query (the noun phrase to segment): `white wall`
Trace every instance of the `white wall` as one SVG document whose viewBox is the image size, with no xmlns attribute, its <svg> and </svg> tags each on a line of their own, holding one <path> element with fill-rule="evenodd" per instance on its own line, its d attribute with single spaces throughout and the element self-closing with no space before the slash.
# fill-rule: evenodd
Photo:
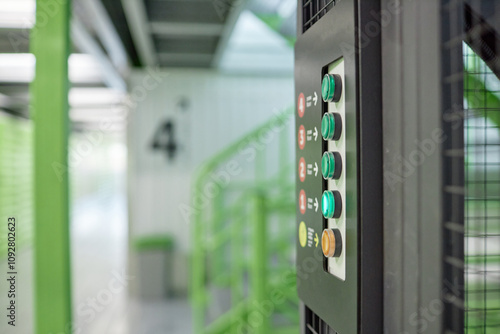
<svg viewBox="0 0 500 334">
<path fill-rule="evenodd" d="M 189 226 L 183 219 L 178 208 L 180 203 L 189 204 L 190 178 L 195 167 L 221 149 L 273 116 L 273 110 L 280 110 L 293 105 L 293 76 L 271 77 L 239 76 L 219 73 L 211 70 L 178 69 L 165 71 L 154 75 L 160 82 L 157 87 L 148 90 L 145 98 L 143 92 L 144 78 L 148 75 L 147 71 L 136 72 L 131 76 L 130 83 L 133 100 L 137 101 L 137 107 L 130 113 L 128 129 L 129 139 L 129 195 L 131 238 L 146 234 L 169 233 L 175 236 L 178 248 L 183 252 L 189 252 Z M 181 146 L 181 150 L 173 162 L 169 161 L 163 153 L 152 151 L 149 146 L 158 125 L 166 118 L 176 119 L 176 139 Z M 185 112 L 181 112 L 177 102 L 186 97 L 190 105 Z M 146 83 L 155 83 L 153 79 Z"/>
</svg>

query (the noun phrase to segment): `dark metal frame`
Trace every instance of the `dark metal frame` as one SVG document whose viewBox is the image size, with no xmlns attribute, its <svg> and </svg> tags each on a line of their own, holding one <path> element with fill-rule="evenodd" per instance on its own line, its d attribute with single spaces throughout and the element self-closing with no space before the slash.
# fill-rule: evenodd
<svg viewBox="0 0 500 334">
<path fill-rule="evenodd" d="M 444 305 L 442 323 L 444 333 L 464 333 L 464 187 L 464 125 L 463 86 L 463 53 L 464 6 L 463 1 L 442 0 L 442 18 L 441 31 L 442 57 L 441 61 L 442 67 L 442 125 L 446 138 L 442 146 L 442 193 L 443 215 L 442 219 L 443 235 L 442 245 L 443 249 L 443 278 L 442 297 Z"/>
<path fill-rule="evenodd" d="M 441 5 L 440 1 L 419 1 L 397 2 L 401 6 L 395 11 L 395 2 L 390 0 L 382 0 L 382 10 L 391 13 L 390 18 L 386 20 L 382 35 L 384 167 L 384 328 L 386 333 L 443 333 L 442 293 L 443 289 L 443 226 L 443 145 L 442 113 L 443 107 L 442 66 Z M 434 143 L 434 148 L 424 153 L 420 144 L 425 141 Z"/>
</svg>

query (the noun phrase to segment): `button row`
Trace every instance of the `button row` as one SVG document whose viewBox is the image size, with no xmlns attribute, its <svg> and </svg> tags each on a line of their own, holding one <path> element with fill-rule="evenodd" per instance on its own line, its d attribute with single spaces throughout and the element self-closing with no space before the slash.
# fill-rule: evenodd
<svg viewBox="0 0 500 334">
<path fill-rule="evenodd" d="M 322 250 L 325 257 L 340 257 L 342 252 L 342 236 L 340 230 L 335 228 L 326 228 L 322 234 Z M 325 141 L 336 141 L 340 139 L 342 128 L 342 119 L 340 114 L 336 113 L 325 113 L 322 118 L 321 123 L 321 132 L 322 136 Z M 325 180 L 335 179 L 339 179 L 342 173 L 342 158 L 339 152 L 335 152 L 325 151 L 322 157 L 321 164 L 322 175 Z M 335 218 L 339 218 L 342 211 L 342 198 L 340 192 L 333 190 L 327 190 L 323 192 L 321 203 L 321 207 L 323 215 L 326 219 Z M 336 74 L 327 74 L 323 77 L 322 86 L 322 97 L 324 102 L 339 102 L 342 92 L 342 80 L 340 76 Z"/>
</svg>

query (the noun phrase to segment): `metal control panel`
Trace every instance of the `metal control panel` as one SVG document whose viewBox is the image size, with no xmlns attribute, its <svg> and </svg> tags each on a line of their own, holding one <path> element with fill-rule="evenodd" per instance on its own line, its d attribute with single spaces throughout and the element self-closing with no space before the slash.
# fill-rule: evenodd
<svg viewBox="0 0 500 334">
<path fill-rule="evenodd" d="M 315 16 L 309 1 L 299 1 L 298 28 L 299 32 L 295 48 L 296 121 L 297 197 L 297 272 L 298 292 L 303 305 L 303 333 L 382 333 L 382 250 L 382 140 L 380 68 L 376 66 L 380 61 L 380 35 L 373 35 L 368 43 L 361 47 L 360 37 L 370 20 L 368 15 L 376 9 L 376 2 L 342 0 Z"/>
</svg>

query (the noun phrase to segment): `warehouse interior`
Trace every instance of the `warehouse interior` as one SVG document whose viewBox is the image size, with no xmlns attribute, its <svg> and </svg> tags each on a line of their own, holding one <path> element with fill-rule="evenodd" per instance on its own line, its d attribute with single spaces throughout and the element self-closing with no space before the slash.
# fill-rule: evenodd
<svg viewBox="0 0 500 334">
<path fill-rule="evenodd" d="M 350 315 L 340 320 L 354 325 L 356 333 L 498 333 L 500 329 L 500 66 L 500 4 L 487 0 L 391 1 L 331 0 L 0 0 L 0 269 L 0 309 L 16 305 L 1 314 L 0 334 L 181 334 L 252 333 L 350 334 L 330 310 L 316 304 L 306 297 L 322 295 Z M 318 68 L 314 89 L 308 91 L 310 68 L 333 38 L 336 52 L 341 52 L 347 108 L 345 129 L 354 129 L 356 148 L 346 145 L 347 196 L 346 214 L 356 213 L 359 224 L 346 230 L 349 261 L 340 278 L 331 272 L 327 279 L 351 283 L 344 292 L 326 291 L 315 280 L 330 271 L 322 229 L 329 230 L 324 197 L 329 185 L 322 156 L 306 166 L 308 182 L 318 179 L 322 191 L 311 197 L 299 171 L 315 145 L 323 151 L 329 147 L 322 116 L 309 120 L 307 112 L 328 108 L 323 78 L 339 68 L 336 56 Z M 427 153 L 425 143 L 436 127 L 448 135 Z M 303 250 L 319 253 L 321 266 L 310 268 Z M 305 211 L 318 216 L 319 231 L 303 217 Z M 414 152 L 424 155 L 422 162 L 412 163 Z"/>
</svg>

